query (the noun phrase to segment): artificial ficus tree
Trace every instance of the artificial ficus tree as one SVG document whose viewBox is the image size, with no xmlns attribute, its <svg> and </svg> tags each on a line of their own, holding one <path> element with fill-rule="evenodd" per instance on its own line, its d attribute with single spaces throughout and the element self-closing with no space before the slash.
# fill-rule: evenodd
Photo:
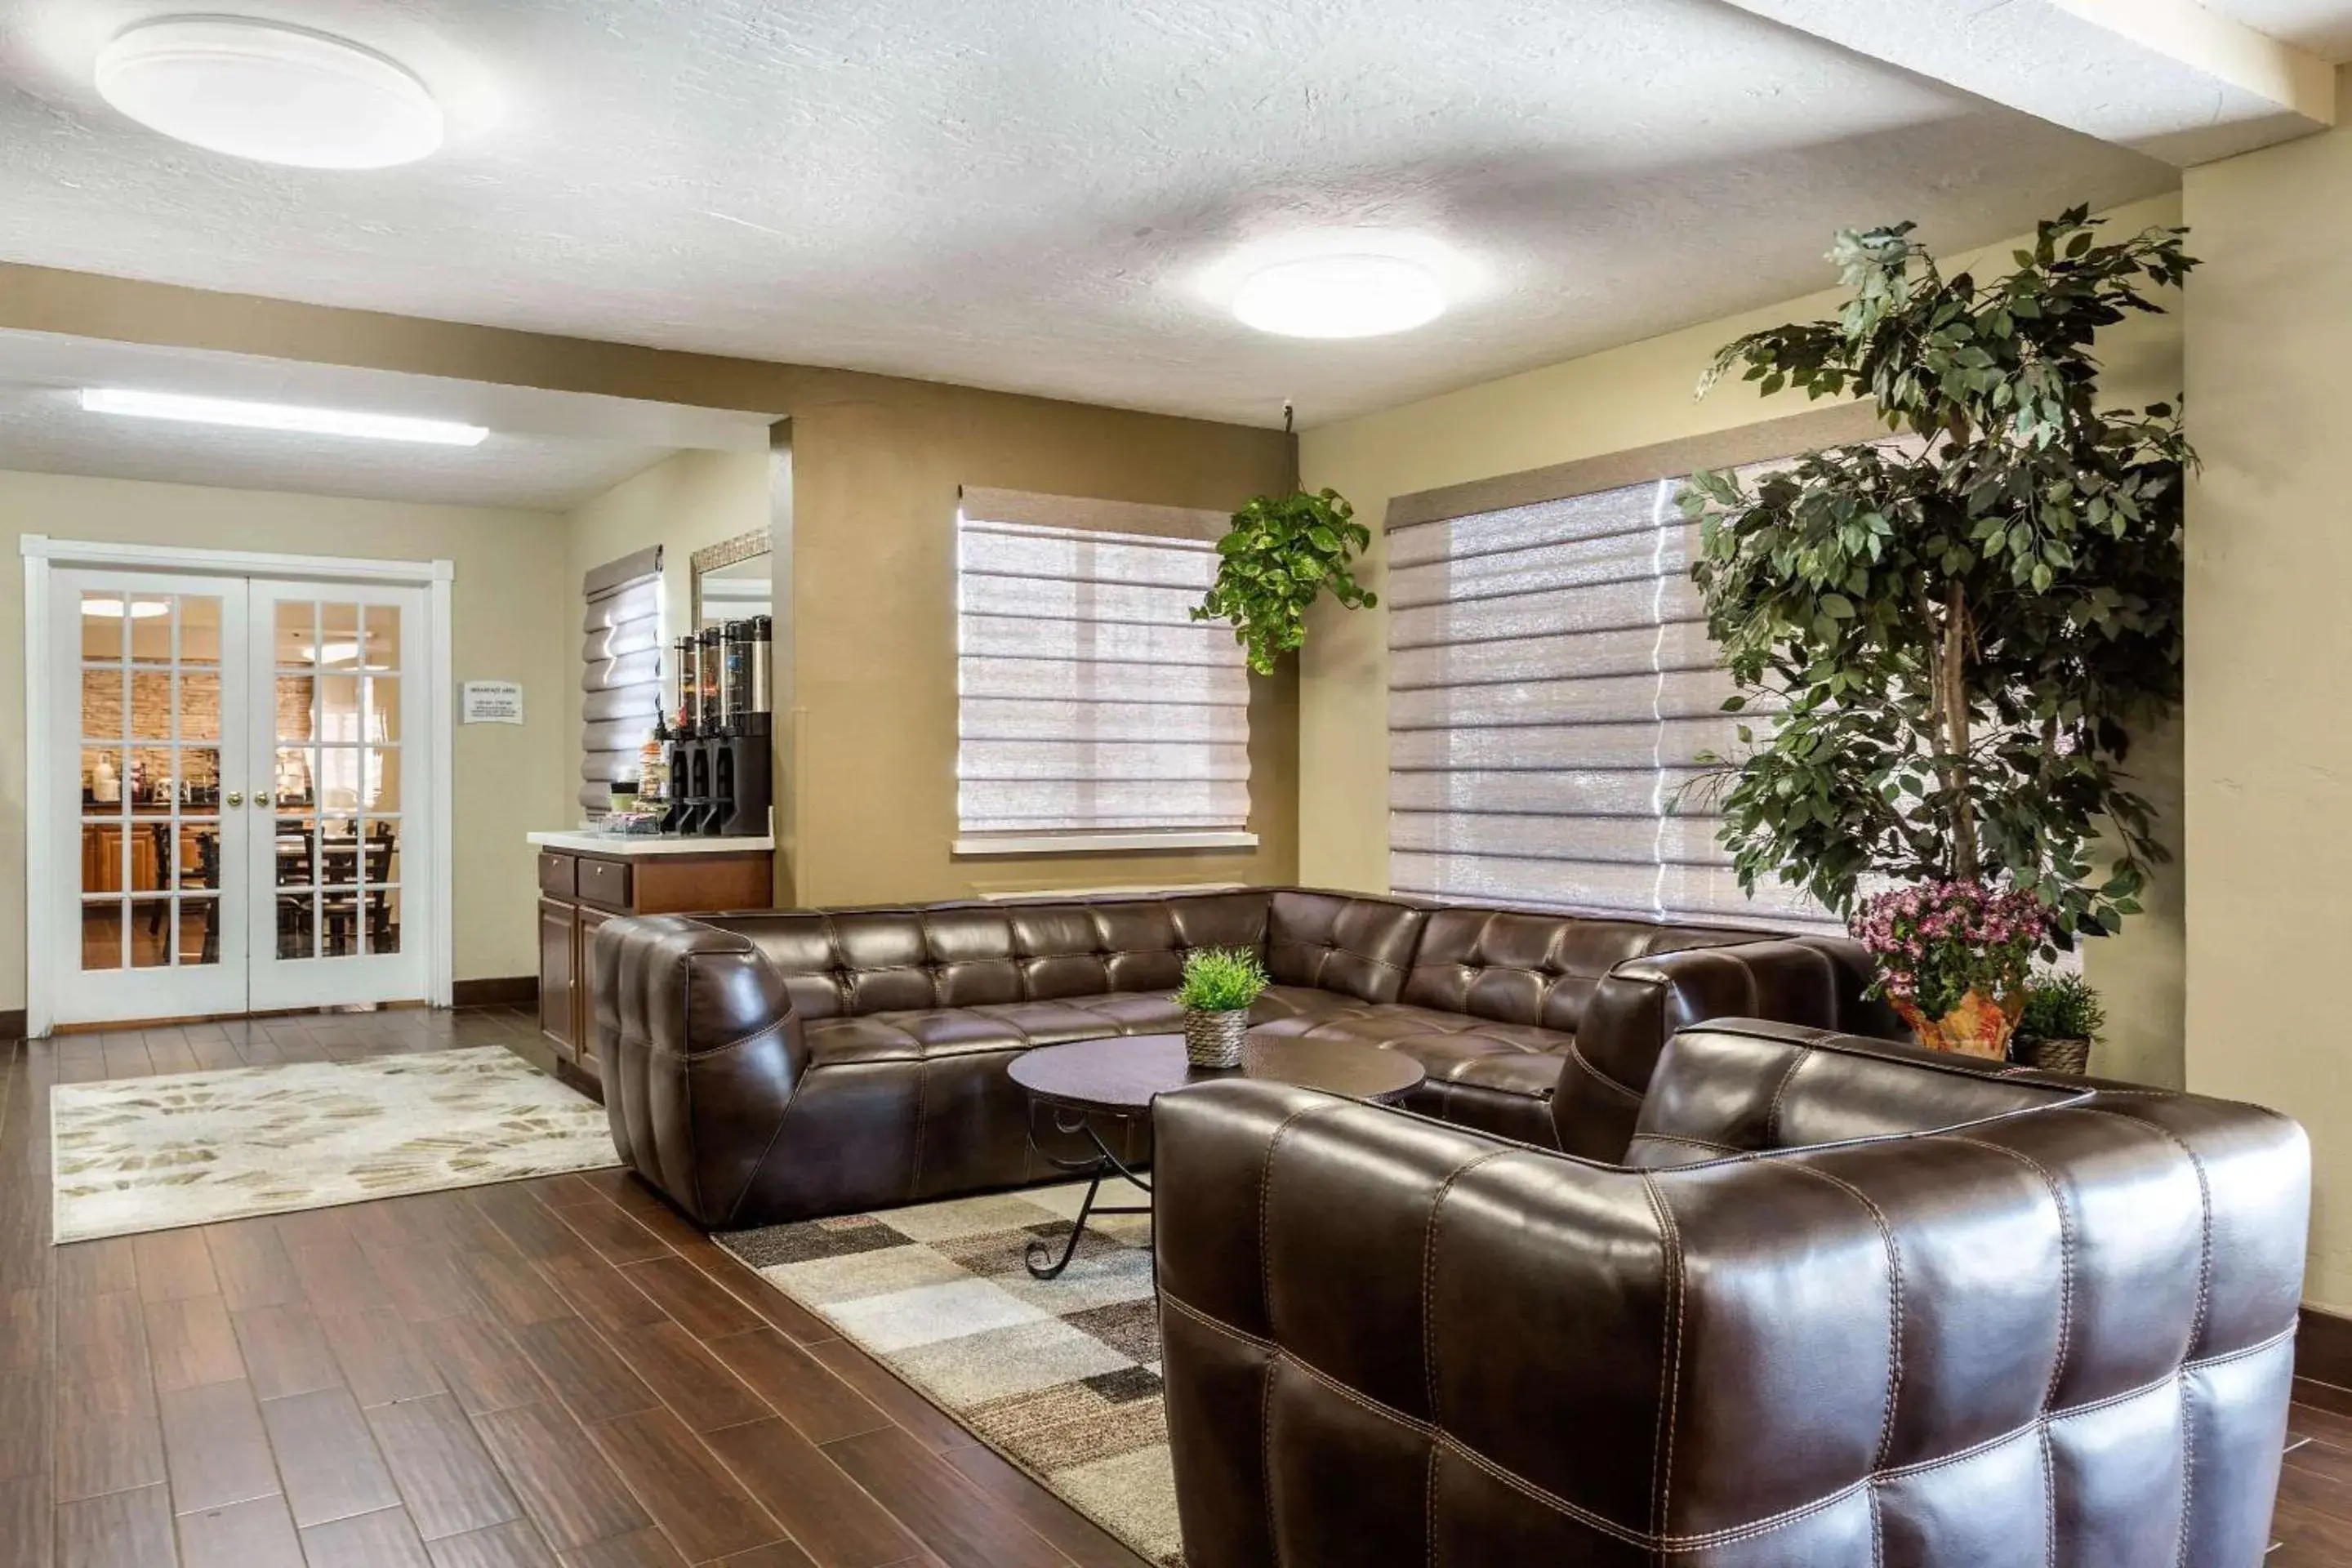
<svg viewBox="0 0 2352 1568">
<path fill-rule="evenodd" d="M 2183 478 L 2195 458 L 2174 405 L 2103 413 L 2096 405 L 2095 335 L 2135 312 L 2161 313 L 2152 293 L 2179 284 L 2195 264 L 2176 228 L 2102 244 L 2085 208 L 2043 223 L 2008 276 L 1982 284 L 1965 271 L 1947 278 L 1906 225 L 1841 235 L 1832 254 L 1853 296 L 1835 319 L 1760 331 L 1724 348 L 1700 393 L 1735 366 L 1765 392 L 1870 397 L 1895 439 L 1818 451 L 1749 483 L 1725 472 L 1694 476 L 1682 505 L 1702 526 L 1702 556 L 1694 568 L 1713 637 L 1740 690 L 1726 706 L 1769 719 L 1739 730 L 1749 748 L 1713 780 L 1741 885 L 1776 875 L 1848 913 L 1861 879 L 2008 881 L 2033 890 L 2058 915 L 2062 936 L 2115 930 L 2133 912 L 2149 865 L 2168 858 L 2124 770 L 2133 731 L 2177 705 L 2181 693 Z"/>
</svg>

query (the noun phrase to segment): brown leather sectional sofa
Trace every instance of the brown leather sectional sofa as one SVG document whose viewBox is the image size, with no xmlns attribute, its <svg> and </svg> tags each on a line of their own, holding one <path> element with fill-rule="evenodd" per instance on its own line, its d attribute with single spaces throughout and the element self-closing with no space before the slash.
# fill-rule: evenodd
<svg viewBox="0 0 2352 1568">
<path fill-rule="evenodd" d="M 1687 1030 L 1666 1047 L 1627 1138 L 1586 1160 L 1285 1086 L 1232 1081 L 1157 1102 L 1156 1247 L 1167 1404 L 1187 1562 L 1193 1568 L 1422 1568 L 1429 1563 L 1762 1568 L 2256 1567 L 2263 1560 L 2289 1402 L 2308 1198 L 2309 1151 L 2294 1122 L 2260 1109 L 2129 1087 L 2011 1073 L 1889 1043 L 1745 1022 Z"/>
<path fill-rule="evenodd" d="M 1263 1030 L 1346 1039 L 1414 1056 L 1429 1076 L 1409 1108 L 1443 1120 L 1601 1160 L 1622 1154 L 1661 1048 L 1679 1026 L 1733 1015 L 1878 1033 L 1898 1030 L 1884 1009 L 1862 999 L 1868 962 L 1853 942 L 1744 930 L 1596 920 L 1286 889 L 1195 894 L 613 920 L 598 931 L 590 985 L 607 1104 L 618 1149 L 639 1173 L 707 1227 L 730 1228 L 900 1204 L 1056 1177 L 1032 1146 L 1029 1106 L 1004 1069 L 1031 1046 L 1178 1027 L 1171 994 L 1187 949 L 1232 945 L 1260 951 L 1275 983 L 1254 1015 Z"/>
</svg>

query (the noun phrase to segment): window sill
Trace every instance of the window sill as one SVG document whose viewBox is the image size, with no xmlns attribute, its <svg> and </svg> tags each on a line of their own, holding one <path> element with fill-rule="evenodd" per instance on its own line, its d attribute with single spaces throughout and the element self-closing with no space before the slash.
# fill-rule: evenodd
<svg viewBox="0 0 2352 1568">
<path fill-rule="evenodd" d="M 1159 831 L 1059 833 L 958 837 L 951 842 L 951 854 L 958 856 L 1022 856 L 1166 850 L 1255 849 L 1259 837 L 1246 830 L 1162 832 Z"/>
</svg>

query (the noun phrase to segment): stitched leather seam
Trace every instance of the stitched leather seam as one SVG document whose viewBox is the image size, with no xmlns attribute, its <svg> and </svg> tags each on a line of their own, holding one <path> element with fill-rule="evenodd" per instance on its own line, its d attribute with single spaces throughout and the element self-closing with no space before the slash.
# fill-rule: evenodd
<svg viewBox="0 0 2352 1568">
<path fill-rule="evenodd" d="M 1429 1456 L 1426 1469 L 1424 1511 L 1425 1561 L 1428 1568 L 1438 1568 L 1437 1491 L 1439 1461 L 1444 1450 L 1443 1445 L 1433 1441 L 1429 1446 Z"/>
<path fill-rule="evenodd" d="M 1261 1318 L 1271 1329 L 1273 1322 L 1271 1301 L 1270 1205 L 1273 1171 L 1280 1143 L 1298 1121 L 1312 1115 L 1341 1107 L 1315 1104 L 1292 1112 L 1280 1122 L 1268 1139 L 1260 1181 L 1258 1240 L 1261 1262 Z"/>
<path fill-rule="evenodd" d="M 1633 1142 L 1668 1142 L 1686 1145 L 1714 1152 L 1737 1155 L 1748 1154 L 1755 1152 L 1743 1150 L 1735 1145 L 1718 1142 L 1685 1134 L 1663 1132 L 1643 1132 L 1634 1135 Z"/>
<path fill-rule="evenodd" d="M 1834 1174 L 1801 1163 L 1791 1162 L 1787 1167 L 1829 1184 L 1845 1193 L 1866 1210 L 1879 1232 L 1885 1253 L 1890 1278 L 1889 1368 L 1883 1414 L 1880 1443 L 1873 1463 L 1874 1474 L 1885 1468 L 1892 1450 L 1897 1399 L 1902 1378 L 1903 1279 L 1901 1251 L 1894 1228 L 1880 1206 L 1859 1188 Z"/>
<path fill-rule="evenodd" d="M 1768 1106 L 1765 1131 L 1765 1148 L 1780 1148 L 1780 1120 L 1783 1100 L 1795 1078 L 1810 1058 L 1811 1053 L 1801 1047 L 1794 1052 L 1790 1064 L 1784 1072 Z"/>
<path fill-rule="evenodd" d="M 1668 1324 L 1662 1314 L 1662 1332 L 1671 1334 L 1662 1351 L 1658 1447 L 1653 1451 L 1658 1475 L 1652 1530 L 1664 1539 L 1670 1524 L 1671 1480 L 1678 1419 L 1680 1358 L 1684 1342 L 1686 1295 L 1681 1239 L 1663 1192 L 1654 1177 L 1644 1172 L 1641 1179 L 1660 1224 L 1666 1285 L 1674 1300 L 1674 1313 Z"/>
<path fill-rule="evenodd" d="M 1666 1536 L 1626 1526 L 1572 1502 L 1507 1469 L 1450 1433 L 1362 1394 L 1284 1347 L 1216 1318 L 1170 1293 L 1163 1286 L 1160 1303 L 1202 1326 L 1265 1352 L 1366 1411 L 1444 1446 L 1447 1453 L 1470 1464 L 1530 1499 L 1629 1544 L 1664 1552 L 1690 1552 L 1751 1540 L 1832 1508 L 1870 1486 L 1958 1464 L 2040 1428 L 2043 1434 L 2053 1420 L 2141 1397 L 2172 1381 L 2179 1373 L 2168 1374 L 2133 1390 L 2040 1415 L 2032 1422 L 1981 1442 L 1956 1454 L 1859 1479 L 1822 1497 L 1759 1521 L 1691 1536 Z M 2182 1371 L 2195 1371 L 2263 1353 L 2294 1337 L 2290 1328 L 2251 1347 L 2183 1365 Z"/>
<path fill-rule="evenodd" d="M 928 1060 L 918 1059 L 915 1131 L 913 1158 L 908 1201 L 913 1202 L 919 1192 L 928 1108 Z"/>
<path fill-rule="evenodd" d="M 1594 1079 L 1600 1084 L 1619 1093 L 1637 1105 L 1641 1104 L 1644 1098 L 1643 1094 L 1615 1079 L 1597 1068 L 1587 1058 L 1572 1037 L 1566 1047 L 1567 1054 Z"/>
<path fill-rule="evenodd" d="M 1423 1352 L 1427 1405 L 1433 1424 L 1439 1418 L 1436 1342 L 1433 1316 L 1433 1294 L 1440 1210 L 1456 1182 L 1471 1171 L 1509 1151 L 1496 1149 L 1481 1153 L 1450 1171 L 1433 1196 L 1425 1235 L 1423 1275 Z"/>
<path fill-rule="evenodd" d="M 695 954 L 689 951 L 681 955 L 680 967 L 683 981 L 680 1002 L 682 1037 L 691 1039 L 693 1027 L 693 966 Z M 680 1086 L 686 1115 L 686 1125 L 690 1128 L 697 1125 L 694 1110 L 694 1074 L 689 1065 L 679 1071 Z M 689 1159 L 694 1213 L 708 1213 L 703 1202 L 700 1162 Z"/>
<path fill-rule="evenodd" d="M 2210 1309 L 2212 1261 L 2213 1204 L 2209 1173 L 2200 1156 L 2188 1142 L 2169 1128 L 2095 1107 L 2085 1108 L 2092 1113 L 2157 1131 L 2180 1150 L 2189 1162 L 2200 1187 L 2200 1256 L 2198 1296 L 2188 1342 L 2189 1350 L 2193 1352 L 2201 1341 Z M 2183 1465 L 2179 1537 L 2176 1560 L 2179 1568 L 2188 1568 L 2196 1467 L 2195 1424 L 2186 1416 L 2185 1399 L 2182 1423 Z"/>
</svg>

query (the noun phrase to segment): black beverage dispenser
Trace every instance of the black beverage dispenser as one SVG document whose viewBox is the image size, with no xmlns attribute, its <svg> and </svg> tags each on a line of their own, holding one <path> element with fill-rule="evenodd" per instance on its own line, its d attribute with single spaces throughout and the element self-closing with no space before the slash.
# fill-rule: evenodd
<svg viewBox="0 0 2352 1568">
<path fill-rule="evenodd" d="M 724 629 L 719 695 L 726 719 L 716 761 L 718 808 L 711 831 L 727 836 L 763 836 L 771 831 L 772 759 L 770 669 L 772 633 L 770 616 L 729 622 Z"/>
</svg>

